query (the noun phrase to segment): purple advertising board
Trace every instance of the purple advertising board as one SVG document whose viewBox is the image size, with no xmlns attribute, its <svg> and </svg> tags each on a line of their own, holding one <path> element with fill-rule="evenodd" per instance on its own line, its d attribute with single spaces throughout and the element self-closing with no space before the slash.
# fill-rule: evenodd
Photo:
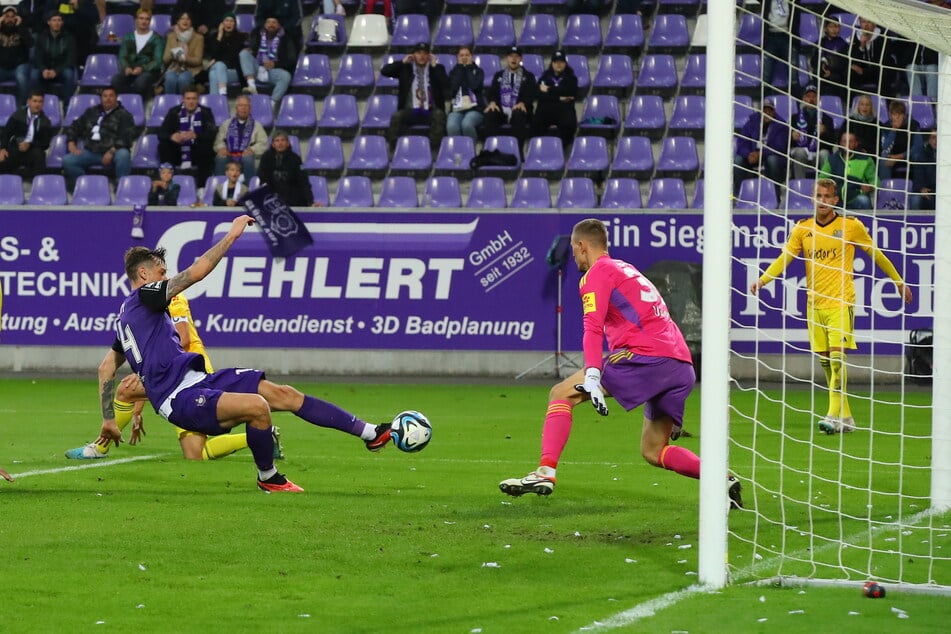
<svg viewBox="0 0 951 634">
<path fill-rule="evenodd" d="M 315 243 L 290 258 L 271 258 L 262 235 L 253 230 L 243 235 L 208 278 L 188 291 L 193 313 L 209 347 L 550 351 L 555 347 L 559 275 L 545 259 L 555 239 L 589 214 L 550 210 L 419 212 L 312 210 L 299 212 Z M 16 209 L 4 211 L 0 237 L 0 281 L 4 293 L 1 342 L 10 345 L 109 345 L 119 303 L 129 289 L 121 264 L 124 250 L 135 245 L 166 247 L 170 275 L 184 269 L 227 231 L 234 212 L 203 209 L 149 211 L 145 222 L 146 240 L 130 239 L 131 213 L 119 210 L 81 208 L 61 210 Z M 858 310 L 857 330 L 882 334 L 882 341 L 901 341 L 905 329 L 930 325 L 934 222 L 929 218 L 878 218 L 869 226 L 878 241 L 916 290 L 916 302 L 903 312 L 891 284 L 867 262 L 860 274 Z M 786 220 L 775 216 L 736 215 L 733 233 L 733 337 L 741 347 L 755 329 L 803 340 L 803 293 L 795 287 L 803 274 L 801 262 L 790 264 L 786 283 L 776 282 L 755 299 L 743 290 L 776 255 L 787 234 Z M 608 224 L 613 256 L 626 259 L 645 272 L 660 261 L 701 262 L 703 255 L 702 215 L 634 212 L 597 216 Z M 580 350 L 581 309 L 577 291 L 579 275 L 570 257 L 563 270 L 563 348 Z"/>
</svg>

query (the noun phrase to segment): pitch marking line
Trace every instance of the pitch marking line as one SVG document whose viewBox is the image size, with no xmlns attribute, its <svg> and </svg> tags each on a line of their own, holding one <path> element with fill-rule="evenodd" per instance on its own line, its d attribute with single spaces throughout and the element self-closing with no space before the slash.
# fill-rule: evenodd
<svg viewBox="0 0 951 634">
<path fill-rule="evenodd" d="M 709 586 L 694 584 L 684 589 L 669 593 L 647 601 L 614 615 L 603 621 L 596 621 L 589 625 L 580 628 L 578 632 L 595 632 L 624 627 L 628 626 L 641 619 L 653 616 L 659 611 L 674 605 L 682 600 L 698 594 L 714 590 Z"/>
<path fill-rule="evenodd" d="M 114 459 L 97 459 L 93 462 L 50 469 L 36 470 L 19 473 L 10 473 L 13 478 L 22 478 L 31 476 L 52 474 L 90 469 L 111 466 L 139 461 L 148 460 L 165 457 L 171 455 L 171 453 L 156 454 Z"/>
</svg>

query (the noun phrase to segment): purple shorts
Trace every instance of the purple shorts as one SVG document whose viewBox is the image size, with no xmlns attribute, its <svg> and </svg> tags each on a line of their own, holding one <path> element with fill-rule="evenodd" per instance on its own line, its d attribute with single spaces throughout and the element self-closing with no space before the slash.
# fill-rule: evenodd
<svg viewBox="0 0 951 634">
<path fill-rule="evenodd" d="M 168 420 L 179 427 L 189 431 L 198 432 L 209 436 L 227 434 L 231 430 L 220 428 L 217 415 L 217 404 L 222 392 L 257 394 L 260 382 L 266 378 L 263 371 L 244 368 L 228 368 L 207 375 L 205 379 L 194 385 L 179 392 L 171 402 L 171 413 Z"/>
<path fill-rule="evenodd" d="M 678 427 L 682 425 L 686 400 L 697 380 L 693 364 L 670 358 L 638 355 L 621 351 L 610 355 L 605 359 L 601 382 L 613 398 L 629 411 L 645 403 L 644 416 L 650 420 L 656 420 L 664 416 L 670 416 Z"/>
</svg>

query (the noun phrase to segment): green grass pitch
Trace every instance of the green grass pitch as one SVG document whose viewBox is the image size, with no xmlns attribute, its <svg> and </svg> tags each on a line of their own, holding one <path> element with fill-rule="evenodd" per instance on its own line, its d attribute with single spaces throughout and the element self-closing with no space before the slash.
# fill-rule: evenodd
<svg viewBox="0 0 951 634">
<path fill-rule="evenodd" d="M 307 491 L 301 495 L 268 495 L 256 489 L 254 465 L 247 450 L 213 462 L 184 462 L 169 425 L 150 413 L 143 445 L 114 449 L 110 461 L 66 461 L 62 451 L 94 438 L 99 427 L 94 377 L 88 380 L 0 379 L 0 464 L 19 478 L 15 484 L 0 482 L 0 565 L 5 585 L 0 603 L 0 632 L 404 632 L 515 633 L 595 631 L 611 626 L 635 632 L 789 632 L 838 631 L 945 632 L 951 615 L 950 599 L 895 593 L 877 601 L 863 598 L 857 589 L 782 589 L 740 586 L 673 599 L 697 582 L 697 482 L 646 465 L 639 456 L 640 411 L 626 415 L 615 403 L 608 418 L 599 418 L 589 406 L 576 409 L 573 435 L 560 466 L 558 488 L 550 498 L 507 498 L 497 490 L 500 479 L 524 475 L 536 465 L 547 385 L 296 384 L 301 390 L 335 402 L 372 422 L 387 420 L 401 409 L 419 409 L 434 423 L 433 442 L 420 454 L 402 454 L 392 447 L 371 455 L 356 438 L 309 425 L 288 414 L 276 415 L 288 457 L 278 467 Z M 762 470 L 764 482 L 745 483 L 749 499 L 770 507 L 769 495 L 784 470 Z M 829 446 L 827 462 L 837 469 L 834 449 L 840 441 L 861 446 L 863 436 L 812 438 L 804 417 L 802 439 Z M 699 390 L 688 405 L 688 428 L 697 435 L 679 442 L 699 452 Z M 903 471 L 900 486 L 927 491 L 927 471 Z M 892 456 L 902 437 L 882 435 L 874 449 Z M 753 526 L 753 514 L 732 515 L 731 527 L 743 534 Z M 754 428 L 734 418 L 734 436 L 748 444 Z M 741 412 L 753 410 L 752 397 L 738 392 L 732 401 Z M 748 472 L 753 458 L 737 451 L 737 471 Z M 753 556 L 733 541 L 730 556 Z M 807 453 L 804 445 L 786 458 L 793 463 Z M 765 436 L 758 445 L 771 452 Z M 891 474 L 877 484 L 889 487 Z"/>
</svg>

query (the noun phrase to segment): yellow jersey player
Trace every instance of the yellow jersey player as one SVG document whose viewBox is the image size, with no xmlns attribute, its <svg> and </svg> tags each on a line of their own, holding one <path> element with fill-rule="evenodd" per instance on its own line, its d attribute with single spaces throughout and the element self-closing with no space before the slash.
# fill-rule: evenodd
<svg viewBox="0 0 951 634">
<path fill-rule="evenodd" d="M 799 221 L 795 226 L 782 252 L 750 289 L 753 294 L 781 274 L 789 263 L 802 252 L 804 260 L 808 295 L 807 322 L 811 350 L 819 356 L 830 393 L 827 415 L 819 422 L 819 429 L 828 434 L 852 432 L 855 427 L 846 391 L 847 379 L 846 349 L 856 349 L 854 337 L 854 260 L 856 247 L 867 253 L 887 276 L 894 281 L 905 303 L 912 303 L 912 292 L 888 257 L 876 247 L 867 229 L 859 219 L 840 215 L 837 211 L 839 200 L 834 180 L 818 179 L 815 184 L 815 217 Z"/>
<path fill-rule="evenodd" d="M 119 384 L 113 404 L 116 424 L 120 433 L 131 421 L 133 425 L 129 443 L 134 446 L 145 433 L 142 416 L 144 406 L 148 399 L 140 377 L 134 373 L 125 377 Z M 211 437 L 174 426 L 185 458 L 192 460 L 210 460 L 229 455 L 248 446 L 245 433 L 226 434 Z M 172 298 L 168 311 L 185 351 L 202 355 L 206 372 L 214 372 L 210 359 L 194 323 L 187 298 L 180 294 Z M 72 459 L 97 459 L 106 457 L 113 442 L 98 439 L 86 445 L 65 451 L 66 457 Z M 274 457 L 280 459 L 283 455 L 278 427 L 272 427 L 274 439 Z"/>
</svg>

